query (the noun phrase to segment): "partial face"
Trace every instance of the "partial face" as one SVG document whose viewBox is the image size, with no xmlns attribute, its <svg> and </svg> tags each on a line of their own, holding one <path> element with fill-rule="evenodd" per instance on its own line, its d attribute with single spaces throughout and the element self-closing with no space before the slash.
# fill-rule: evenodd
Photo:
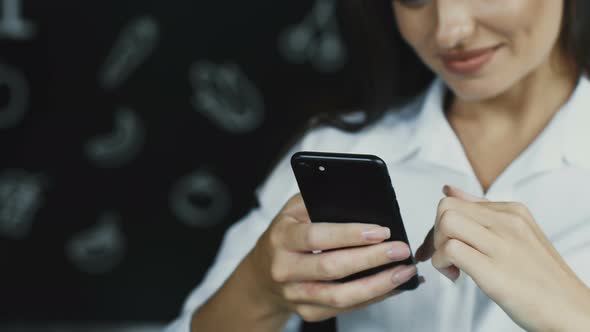
<svg viewBox="0 0 590 332">
<path fill-rule="evenodd" d="M 534 71 L 550 64 L 550 59 L 556 54 L 565 0 L 392 0 L 396 19 L 401 35 L 416 52 L 423 62 L 444 80 L 457 96 L 465 100 L 480 100 L 497 96 Z M 492 48 L 496 50 L 466 61 L 444 61 L 441 55 L 461 51 Z"/>
</svg>

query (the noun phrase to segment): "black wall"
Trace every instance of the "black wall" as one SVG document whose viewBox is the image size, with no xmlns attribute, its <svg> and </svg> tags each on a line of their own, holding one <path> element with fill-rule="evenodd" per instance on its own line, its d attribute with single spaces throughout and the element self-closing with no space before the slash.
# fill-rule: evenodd
<svg viewBox="0 0 590 332">
<path fill-rule="evenodd" d="M 289 140 L 311 115 L 321 111 L 338 110 L 356 104 L 356 82 L 347 62 L 346 52 L 339 52 L 337 20 L 331 14 L 332 0 L 279 2 L 267 0 L 249 1 L 157 1 L 135 0 L 86 1 L 0 0 L 0 207 L 0 323 L 166 321 L 176 316 L 186 295 L 199 282 L 215 255 L 225 230 L 255 204 L 253 192 Z M 302 36 L 298 45 L 305 47 L 284 51 L 284 42 L 292 26 L 305 21 L 312 37 Z"/>
</svg>

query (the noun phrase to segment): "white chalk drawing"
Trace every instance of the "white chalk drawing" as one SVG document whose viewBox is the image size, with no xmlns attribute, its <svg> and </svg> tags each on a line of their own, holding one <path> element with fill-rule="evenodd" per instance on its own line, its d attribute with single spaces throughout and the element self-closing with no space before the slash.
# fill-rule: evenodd
<svg viewBox="0 0 590 332">
<path fill-rule="evenodd" d="M 25 75 L 19 70 L 11 66 L 0 64 L 0 89 L 6 89 L 8 93 L 7 101 L 0 104 L 0 129 L 4 129 L 11 128 L 19 124 L 24 117 L 29 108 L 29 86 Z"/>
<path fill-rule="evenodd" d="M 336 15 L 336 6 L 337 0 L 316 0 L 312 10 L 300 23 L 287 27 L 281 34 L 279 38 L 279 49 L 281 53 L 290 63 L 301 64 L 309 61 L 319 72 L 335 72 L 341 69 L 345 65 L 348 60 L 348 54 L 342 38 Z"/>
<path fill-rule="evenodd" d="M 121 221 L 119 215 L 113 211 L 107 211 L 101 215 L 96 225 L 79 233 L 72 236 L 67 242 L 65 246 L 65 253 L 70 262 L 81 271 L 90 274 L 103 274 L 111 271 L 120 264 L 123 259 L 126 248 L 126 241 L 119 225 Z"/>
<path fill-rule="evenodd" d="M 128 23 L 123 29 L 99 72 L 99 84 L 106 89 L 113 89 L 118 87 L 152 54 L 156 47 L 160 37 L 160 28 L 157 22 L 151 16 L 145 16 L 136 19 Z"/>
<path fill-rule="evenodd" d="M 234 134 L 239 134 L 253 131 L 261 125 L 264 119 L 264 104 L 262 95 L 254 84 L 246 76 L 236 64 L 217 65 L 206 61 L 201 61 L 194 63 L 188 74 L 194 90 L 192 101 L 193 107 L 200 113 L 222 129 Z"/>
<path fill-rule="evenodd" d="M 35 216 L 38 210 L 42 206 L 44 199 L 43 195 L 46 187 L 46 181 L 44 176 L 30 173 L 26 171 L 13 169 L 15 170 L 4 170 L 0 175 L 0 236 L 15 239 L 21 239 L 25 237 L 30 233 Z"/>
<path fill-rule="evenodd" d="M 22 17 L 22 0 L 0 0 L 1 5 L 0 10 L 1 15 L 0 18 L 0 38 L 19 40 L 27 40 L 33 38 L 36 31 L 35 25 L 31 22 L 26 20 Z"/>
<path fill-rule="evenodd" d="M 85 145 L 85 152 L 88 158 L 94 162 L 97 166 L 107 168 L 114 168 L 122 166 L 136 158 L 143 146 L 145 138 L 145 131 L 144 126 L 139 116 L 132 109 L 122 108 L 115 112 L 115 120 L 114 129 L 110 133 L 93 138 Z"/>
<path fill-rule="evenodd" d="M 193 227 L 202 228 L 212 227 L 222 222 L 231 210 L 231 197 L 228 189 L 224 183 L 208 171 L 203 170 L 199 170 L 179 179 L 173 186 L 169 197 L 171 209 L 175 216 L 185 224 Z"/>
</svg>

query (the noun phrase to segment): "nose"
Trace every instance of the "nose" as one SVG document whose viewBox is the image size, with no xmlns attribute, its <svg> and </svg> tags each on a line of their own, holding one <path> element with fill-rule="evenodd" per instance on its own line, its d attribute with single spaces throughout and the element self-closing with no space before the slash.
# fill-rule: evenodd
<svg viewBox="0 0 590 332">
<path fill-rule="evenodd" d="M 438 45 L 441 49 L 452 49 L 467 44 L 468 39 L 472 36 L 475 30 L 475 24 L 472 11 L 470 4 L 473 0 L 436 0 L 436 6 L 438 22 L 436 37 Z"/>
</svg>

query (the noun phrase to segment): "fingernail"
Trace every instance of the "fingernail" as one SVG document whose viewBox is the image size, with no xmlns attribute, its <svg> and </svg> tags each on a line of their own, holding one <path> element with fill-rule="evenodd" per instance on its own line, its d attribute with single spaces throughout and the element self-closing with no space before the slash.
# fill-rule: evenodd
<svg viewBox="0 0 590 332">
<path fill-rule="evenodd" d="M 444 195 L 448 195 L 449 194 L 450 186 L 448 185 L 444 185 L 442 191 Z"/>
<path fill-rule="evenodd" d="M 405 243 L 397 242 L 393 242 L 391 247 L 387 252 L 387 257 L 392 260 L 397 261 L 405 259 L 409 257 L 410 256 L 410 252 L 408 247 Z"/>
<path fill-rule="evenodd" d="M 454 283 L 456 280 L 452 275 L 447 272 L 448 271 L 442 270 L 444 271 L 441 271 L 444 276 L 448 278 L 448 279 Z"/>
<path fill-rule="evenodd" d="M 384 240 L 389 238 L 391 234 L 390 233 L 390 229 L 386 227 L 381 227 L 369 230 L 363 232 L 362 235 L 364 239 L 369 241 Z"/>
<path fill-rule="evenodd" d="M 402 269 L 394 274 L 392 280 L 395 284 L 401 285 L 402 284 L 408 280 L 414 275 L 417 273 L 416 267 L 414 266 L 407 266 Z"/>
</svg>

